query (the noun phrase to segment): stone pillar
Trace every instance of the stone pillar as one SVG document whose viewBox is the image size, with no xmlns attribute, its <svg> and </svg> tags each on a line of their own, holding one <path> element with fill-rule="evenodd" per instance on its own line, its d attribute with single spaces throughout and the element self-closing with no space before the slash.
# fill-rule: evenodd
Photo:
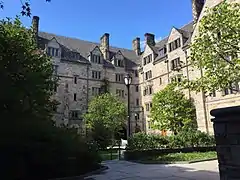
<svg viewBox="0 0 240 180">
<path fill-rule="evenodd" d="M 38 39 L 39 25 L 39 17 L 37 16 L 33 16 L 32 21 L 32 25 L 34 36 L 36 43 L 38 43 Z"/>
<path fill-rule="evenodd" d="M 144 37 L 145 35 L 145 43 L 152 46 L 155 46 L 155 35 L 150 33 L 145 33 Z"/>
<path fill-rule="evenodd" d="M 137 56 L 139 56 L 141 52 L 140 43 L 140 38 L 138 37 L 136 38 L 132 41 L 132 47 L 135 52 Z"/>
<path fill-rule="evenodd" d="M 240 179 L 240 106 L 235 106 L 237 107 L 232 107 L 217 109 L 211 111 L 210 114 L 216 118 L 212 119 L 214 130 L 216 142 L 216 146 L 219 166 L 220 180 L 235 180 Z"/>
<path fill-rule="evenodd" d="M 104 59 L 109 60 L 109 36 L 111 36 L 107 33 L 105 33 L 100 39 L 100 49 L 104 57 Z"/>
</svg>

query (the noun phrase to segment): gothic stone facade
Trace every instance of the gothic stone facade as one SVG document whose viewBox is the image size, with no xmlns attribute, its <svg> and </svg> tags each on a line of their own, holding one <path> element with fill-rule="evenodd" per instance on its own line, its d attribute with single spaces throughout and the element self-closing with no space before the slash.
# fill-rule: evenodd
<svg viewBox="0 0 240 180">
<path fill-rule="evenodd" d="M 222 2 L 224 0 L 192 0 L 192 5 L 193 21 L 179 29 L 174 26 L 171 30 L 168 37 L 157 43 L 154 42 L 154 35 L 149 33 L 145 34 L 146 42 L 146 46 L 141 56 L 141 64 L 139 80 L 142 90 L 142 105 L 144 107 L 144 117 L 146 122 L 147 132 L 156 132 L 151 129 L 149 114 L 153 93 L 162 89 L 172 81 L 181 81 L 181 77 L 186 77 L 191 80 L 201 76 L 203 72 L 200 70 L 194 69 L 189 65 L 188 60 L 190 53 L 190 44 L 194 39 L 198 32 L 199 22 L 201 18 L 205 15 L 205 11 L 207 8 L 211 8 Z M 210 111 L 216 108 L 240 105 L 240 97 L 239 93 L 233 92 L 228 89 L 226 89 L 220 92 L 216 92 L 209 94 L 205 94 L 202 92 L 198 93 L 185 90 L 184 92 L 187 97 L 192 99 L 196 107 L 196 111 L 198 127 L 201 130 L 209 133 L 213 133 L 213 127 L 211 120 Z M 236 2 L 240 3 L 240 0 L 230 0 L 227 2 Z"/>
<path fill-rule="evenodd" d="M 109 34 L 105 33 L 100 39 L 100 43 L 95 43 L 72 38 L 65 37 L 43 32 L 38 32 L 39 18 L 35 16 L 33 18 L 33 24 L 35 31 L 38 35 L 36 39 L 40 48 L 45 50 L 52 58 L 55 75 L 59 78 L 58 85 L 55 89 L 55 93 L 54 98 L 60 102 L 60 104 L 57 109 L 55 119 L 57 125 L 64 124 L 73 125 L 77 125 L 84 130 L 84 123 L 82 116 L 87 110 L 88 103 L 93 97 L 101 93 L 106 85 L 106 83 L 111 93 L 118 95 L 121 100 L 127 103 L 127 89 L 124 83 L 124 76 L 127 74 L 131 74 L 132 78 L 132 84 L 130 90 L 131 98 L 130 102 L 131 112 L 132 131 L 134 131 L 136 126 L 144 130 L 145 125 L 143 121 L 143 115 L 141 105 L 138 74 L 137 70 L 139 58 L 138 53 L 140 53 L 140 41 L 137 41 L 139 46 L 136 46 L 136 51 L 121 48 L 111 47 L 109 45 Z"/>
<path fill-rule="evenodd" d="M 202 75 L 202 71 L 194 69 L 189 66 L 188 59 L 190 52 L 189 45 L 196 35 L 199 24 L 199 21 L 204 14 L 204 10 L 208 7 L 213 7 L 223 0 L 192 0 L 193 21 L 180 28 L 173 27 L 170 32 L 168 37 L 156 43 L 154 34 L 148 33 L 145 34 L 145 46 L 144 51 L 140 51 L 140 38 L 134 39 L 132 43 L 133 49 L 131 50 L 109 46 L 109 34 L 105 33 L 100 39 L 100 43 L 95 43 L 48 33 L 38 32 L 39 18 L 35 16 L 33 19 L 33 23 L 40 48 L 45 49 L 52 59 L 56 74 L 59 78 L 59 85 L 56 89 L 55 98 L 61 103 L 57 110 L 56 120 L 57 124 L 63 123 L 72 125 L 77 124 L 81 127 L 84 127 L 84 122 L 81 115 L 87 111 L 88 104 L 92 97 L 99 94 L 105 81 L 109 82 L 109 88 L 111 93 L 116 94 L 127 104 L 127 90 L 122 78 L 128 73 L 132 74 L 133 81 L 130 89 L 131 101 L 130 105 L 131 109 L 131 128 L 133 133 L 137 124 L 145 132 L 154 132 L 151 128 L 149 117 L 152 98 L 154 93 L 161 90 L 172 81 L 180 81 L 182 76 L 193 79 Z M 209 96 L 202 92 L 196 93 L 185 89 L 186 96 L 194 101 L 196 108 L 198 126 L 200 130 L 212 133 L 213 130 L 209 111 L 215 108 L 236 105 L 240 104 L 240 97 L 238 93 L 233 94 L 229 89 L 222 92 L 217 92 Z"/>
</svg>

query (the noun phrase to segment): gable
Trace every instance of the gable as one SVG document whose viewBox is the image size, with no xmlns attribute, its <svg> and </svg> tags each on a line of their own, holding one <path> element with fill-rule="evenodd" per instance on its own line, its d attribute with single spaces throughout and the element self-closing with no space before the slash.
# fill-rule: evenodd
<svg viewBox="0 0 240 180">
<path fill-rule="evenodd" d="M 102 53 L 99 47 L 97 46 L 90 52 L 95 55 L 102 56 Z"/>
<path fill-rule="evenodd" d="M 115 58 L 119 60 L 124 60 L 124 57 L 122 53 L 120 52 L 122 51 L 118 51 L 115 55 Z"/>
<path fill-rule="evenodd" d="M 179 38 L 180 37 L 182 37 L 182 35 L 177 29 L 173 27 L 170 33 L 168 38 L 168 42 L 171 42 Z"/>
<path fill-rule="evenodd" d="M 55 37 L 54 37 L 46 44 L 50 47 L 51 47 L 59 49 L 60 47 L 60 45 L 57 41 Z"/>
<path fill-rule="evenodd" d="M 149 55 L 150 54 L 154 53 L 153 52 L 152 48 L 148 45 L 146 45 L 144 51 L 142 55 L 143 58 Z"/>
</svg>

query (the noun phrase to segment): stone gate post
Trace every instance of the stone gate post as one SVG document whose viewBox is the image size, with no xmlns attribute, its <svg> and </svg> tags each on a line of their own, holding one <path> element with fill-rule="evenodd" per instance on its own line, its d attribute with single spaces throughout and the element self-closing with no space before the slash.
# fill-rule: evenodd
<svg viewBox="0 0 240 180">
<path fill-rule="evenodd" d="M 235 106 L 237 107 L 232 107 L 216 109 L 212 110 L 210 113 L 214 118 L 212 119 L 214 130 L 215 137 L 216 141 L 216 146 L 219 166 L 220 180 L 240 180 L 240 106 Z"/>
</svg>

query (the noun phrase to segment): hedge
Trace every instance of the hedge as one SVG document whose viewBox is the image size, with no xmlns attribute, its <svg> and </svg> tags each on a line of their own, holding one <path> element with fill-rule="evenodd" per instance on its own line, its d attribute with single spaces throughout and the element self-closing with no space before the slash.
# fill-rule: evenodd
<svg viewBox="0 0 240 180">
<path fill-rule="evenodd" d="M 32 121 L 34 123 L 29 123 L 25 126 L 7 127 L 6 122 L 4 127 L 6 130 L 0 140 L 0 166 L 2 167 L 0 171 L 2 179 L 32 180 L 45 180 L 55 178 L 60 178 L 70 176 L 76 176 L 84 174 L 100 167 L 101 159 L 96 150 L 94 144 L 87 143 L 84 138 L 77 134 L 75 129 L 65 128 L 58 128 L 47 123 L 44 125 L 34 126 L 36 122 Z"/>
<path fill-rule="evenodd" d="M 175 153 L 182 153 L 199 152 L 203 152 L 216 151 L 216 146 L 211 146 L 213 147 L 195 147 L 181 148 L 171 149 L 173 148 L 160 149 L 142 150 L 132 150 L 134 151 L 129 150 L 124 152 L 124 159 L 127 160 L 139 160 L 144 159 L 147 157 L 151 157 L 158 156 L 166 154 Z"/>
<path fill-rule="evenodd" d="M 129 138 L 127 148 L 129 150 L 146 150 L 157 149 L 172 148 L 176 148 L 197 147 L 204 147 L 215 146 L 215 140 L 214 136 L 212 136 L 200 131 L 185 131 L 175 135 L 168 136 L 154 135 L 142 133 L 137 133 L 133 135 L 133 136 Z"/>
</svg>

